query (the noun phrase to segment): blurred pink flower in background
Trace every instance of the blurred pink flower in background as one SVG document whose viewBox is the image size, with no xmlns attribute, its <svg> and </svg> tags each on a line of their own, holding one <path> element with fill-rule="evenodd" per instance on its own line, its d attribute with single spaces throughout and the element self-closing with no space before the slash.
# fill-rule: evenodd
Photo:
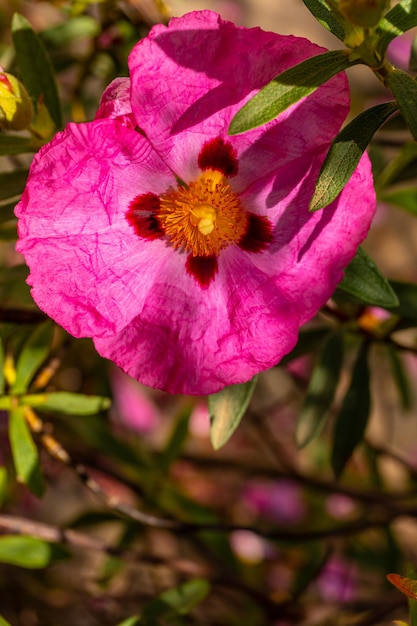
<svg viewBox="0 0 417 626">
<path fill-rule="evenodd" d="M 288 480 L 282 480 L 274 482 L 254 482 L 246 487 L 243 497 L 246 505 L 260 516 L 284 524 L 296 524 L 302 522 L 308 512 L 308 508 L 303 496 L 302 490 L 295 484 Z"/>
<path fill-rule="evenodd" d="M 330 558 L 326 563 L 318 578 L 315 580 L 314 585 L 317 589 L 322 599 L 326 602 L 349 602 L 355 599 L 357 588 L 358 573 L 355 564 L 348 562 L 342 556 L 336 555 Z"/>
<path fill-rule="evenodd" d="M 323 158 L 349 110 L 349 94 L 345 75 L 336 76 L 269 123 L 241 135 L 227 136 L 230 122 L 241 106 L 278 73 L 323 50 L 306 40 L 235 26 L 210 11 L 190 13 L 165 25 L 157 25 L 133 49 L 129 57 L 130 78 L 119 78 L 106 89 L 95 121 L 69 125 L 35 156 L 23 197 L 15 211 L 19 219 L 19 248 L 30 268 L 29 283 L 37 305 L 75 337 L 92 337 L 97 351 L 144 384 L 174 393 L 205 395 L 252 378 L 257 373 L 273 366 L 296 345 L 299 327 L 313 317 L 332 294 L 361 241 L 366 237 L 376 206 L 369 158 L 365 155 L 340 196 L 324 210 L 309 214 L 308 205 Z"/>
<path fill-rule="evenodd" d="M 112 410 L 114 417 L 127 427 L 142 434 L 147 433 L 155 429 L 160 422 L 161 418 L 160 412 L 156 404 L 152 400 L 147 392 L 147 389 L 126 374 L 116 366 L 111 366 L 110 373 L 110 380 L 113 396 Z"/>
</svg>

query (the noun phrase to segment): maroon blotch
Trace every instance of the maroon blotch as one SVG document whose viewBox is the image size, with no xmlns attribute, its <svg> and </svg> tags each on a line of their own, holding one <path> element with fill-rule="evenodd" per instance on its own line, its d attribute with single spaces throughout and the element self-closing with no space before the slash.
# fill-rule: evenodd
<svg viewBox="0 0 417 626">
<path fill-rule="evenodd" d="M 207 288 L 209 284 L 213 281 L 218 269 L 218 264 L 216 255 L 204 256 L 194 256 L 191 254 L 187 256 L 186 267 L 187 273 L 195 278 L 202 288 Z"/>
<path fill-rule="evenodd" d="M 132 200 L 126 213 L 126 218 L 139 237 L 150 240 L 157 239 L 164 236 L 164 230 L 158 216 L 160 205 L 160 198 L 155 194 L 149 193 L 138 196 Z"/>
<path fill-rule="evenodd" d="M 273 238 L 272 225 L 268 218 L 264 216 L 259 216 L 252 213 L 248 213 L 248 222 L 246 231 L 237 245 L 242 249 L 246 251 L 255 253 L 264 250 Z"/>
<path fill-rule="evenodd" d="M 229 177 L 235 176 L 238 172 L 238 163 L 237 152 L 230 143 L 225 141 L 220 137 L 205 142 L 198 156 L 198 165 L 201 170 L 213 169 L 221 172 L 224 176 Z"/>
</svg>

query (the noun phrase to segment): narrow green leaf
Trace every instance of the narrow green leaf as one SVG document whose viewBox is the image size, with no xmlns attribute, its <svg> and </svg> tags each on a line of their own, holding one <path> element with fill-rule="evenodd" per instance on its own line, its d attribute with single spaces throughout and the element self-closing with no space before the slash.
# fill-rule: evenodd
<svg viewBox="0 0 417 626">
<path fill-rule="evenodd" d="M 9 436 L 13 459 L 18 480 L 26 484 L 31 491 L 38 497 L 42 496 L 44 491 L 44 485 L 40 468 L 38 451 L 36 446 L 33 441 L 32 436 L 24 416 L 24 412 L 21 406 L 9 412 Z"/>
<path fill-rule="evenodd" d="M 384 202 L 392 204 L 409 212 L 415 215 L 417 214 L 417 188 L 408 188 L 406 189 L 400 189 L 386 193 L 380 194 L 380 200 Z"/>
<path fill-rule="evenodd" d="M 109 408 L 111 404 L 110 398 L 100 396 L 79 394 L 70 392 L 56 392 L 35 394 L 28 394 L 23 396 L 21 401 L 25 404 L 43 410 L 56 412 L 71 415 L 77 415 L 81 416 L 94 415 Z"/>
<path fill-rule="evenodd" d="M 336 476 L 340 476 L 357 446 L 361 441 L 367 425 L 370 411 L 370 376 L 367 359 L 369 346 L 363 343 L 354 366 L 350 385 L 344 398 L 335 424 L 332 454 L 332 467 Z"/>
<path fill-rule="evenodd" d="M 28 173 L 28 169 L 17 169 L 10 172 L 6 172 L 0 173 L 0 200 L 4 200 L 21 194 L 24 189 Z"/>
<path fill-rule="evenodd" d="M 348 124 L 336 137 L 332 143 L 321 169 L 313 196 L 310 202 L 309 211 L 315 211 L 321 209 L 328 205 L 337 197 L 352 175 L 358 164 L 368 144 L 377 130 L 392 114 L 396 112 L 398 107 L 395 102 L 388 102 L 373 107 L 363 112 Z"/>
<path fill-rule="evenodd" d="M 1 508 L 6 499 L 8 486 L 8 475 L 6 467 L 2 466 L 0 466 L 0 508 Z"/>
<path fill-rule="evenodd" d="M 10 626 L 12 625 L 8 622 L 0 615 L 0 626 Z"/>
<path fill-rule="evenodd" d="M 156 599 L 151 601 L 142 611 L 142 618 L 137 624 L 143 626 L 147 626 L 160 624 L 159 618 L 166 618 L 173 615 L 186 615 L 193 607 L 204 599 L 208 594 L 210 590 L 210 584 L 204 579 L 200 579 L 196 578 L 177 587 L 169 590 L 159 595 Z"/>
<path fill-rule="evenodd" d="M 376 33 L 379 36 L 378 47 L 379 52 L 384 56 L 386 49 L 391 41 L 398 36 L 417 25 L 417 0 L 402 0 L 391 9 L 382 19 L 377 26 Z"/>
<path fill-rule="evenodd" d="M 35 537 L 16 535 L 0 536 L 0 562 L 16 565 L 26 568 L 33 569 L 45 568 L 50 562 L 53 554 L 52 548 L 50 544 Z"/>
<path fill-rule="evenodd" d="M 4 134 L 0 134 L 0 156 L 7 155 L 14 155 L 27 153 L 36 151 L 40 148 L 40 144 L 36 142 L 30 137 L 24 137 Z"/>
<path fill-rule="evenodd" d="M 181 412 L 176 421 L 174 427 L 166 445 L 159 458 L 158 467 L 162 472 L 166 472 L 181 453 L 188 434 L 188 428 L 191 412 L 190 407 Z"/>
<path fill-rule="evenodd" d="M 232 385 L 215 394 L 210 395 L 208 399 L 209 412 L 210 416 L 210 435 L 212 444 L 214 449 L 218 449 L 224 445 L 229 439 L 237 427 L 248 406 L 256 385 L 257 378 L 256 376 L 251 380 L 242 384 Z"/>
<path fill-rule="evenodd" d="M 326 52 L 308 59 L 284 72 L 276 77 L 238 111 L 231 123 L 228 132 L 232 135 L 244 132 L 261 125 L 273 119 L 289 107 L 304 97 L 312 93 L 320 86 L 336 74 L 359 62 L 358 60 L 350 60 L 347 51 L 343 50 Z"/>
<path fill-rule="evenodd" d="M 320 24 L 342 41 L 345 41 L 345 32 L 343 27 L 337 20 L 334 15 L 330 10 L 324 0 L 303 0 L 303 2 Z"/>
<path fill-rule="evenodd" d="M 4 351 L 4 347 L 2 338 L 0 336 L 0 396 L 4 395 L 5 389 L 5 384 L 4 373 L 3 368 L 5 355 Z"/>
<path fill-rule="evenodd" d="M 319 435 L 326 422 L 339 380 L 343 359 L 343 336 L 341 332 L 333 332 L 327 337 L 312 373 L 308 389 L 298 419 L 296 431 L 297 444 L 301 447 L 306 445 Z"/>
<path fill-rule="evenodd" d="M 388 281 L 384 278 L 371 258 L 360 246 L 354 258 L 346 269 L 344 277 L 337 288 L 348 294 L 364 304 L 384 307 L 387 308 L 398 306 L 398 299 L 395 292 Z"/>
<path fill-rule="evenodd" d="M 412 72 L 416 72 L 417 70 L 417 37 L 414 37 L 412 43 L 409 61 L 409 64 L 408 69 Z"/>
<path fill-rule="evenodd" d="M 417 145 L 413 140 L 402 145 L 395 156 L 389 160 L 386 166 L 376 177 L 375 184 L 378 190 L 380 190 L 389 185 L 413 178 L 417 177 Z"/>
<path fill-rule="evenodd" d="M 128 618 L 122 622 L 121 622 L 116 626 L 139 626 L 140 624 L 140 617 L 138 616 L 133 616 Z"/>
<path fill-rule="evenodd" d="M 385 80 L 386 84 L 391 90 L 398 103 L 401 113 L 414 137 L 417 138 L 417 108 L 416 104 L 417 100 L 417 83 L 410 75 L 399 69 L 393 69 L 387 76 Z"/>
<path fill-rule="evenodd" d="M 412 406 L 412 397 L 410 381 L 400 355 L 395 347 L 388 345 L 386 347 L 391 367 L 392 375 L 400 396 L 402 408 L 405 410 L 410 410 Z"/>
<path fill-rule="evenodd" d="M 33 100 L 35 108 L 41 98 L 47 108 L 57 128 L 61 128 L 62 122 L 60 103 L 55 79 L 52 64 L 40 37 L 34 32 L 29 22 L 22 15 L 15 13 L 12 20 L 12 35 L 16 53 L 17 64 L 24 84 Z"/>
<path fill-rule="evenodd" d="M 19 394 L 25 392 L 31 381 L 34 375 L 48 356 L 52 341 L 54 329 L 54 325 L 48 321 L 38 325 L 31 334 L 21 350 L 16 366 L 16 379 L 11 391 L 15 394 Z"/>
</svg>

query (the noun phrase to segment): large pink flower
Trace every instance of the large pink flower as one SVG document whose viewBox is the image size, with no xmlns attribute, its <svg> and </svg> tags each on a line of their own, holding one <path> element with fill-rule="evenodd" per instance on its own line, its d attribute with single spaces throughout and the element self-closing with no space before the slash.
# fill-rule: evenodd
<svg viewBox="0 0 417 626">
<path fill-rule="evenodd" d="M 33 296 L 39 307 L 76 337 L 92 336 L 97 350 L 141 382 L 173 393 L 210 394 L 229 384 L 246 381 L 256 373 L 276 364 L 296 344 L 299 326 L 309 320 L 328 299 L 369 228 L 375 205 L 369 161 L 365 156 L 346 188 L 332 205 L 315 214 L 308 213 L 308 204 L 324 156 L 348 111 L 349 99 L 345 75 L 339 75 L 266 125 L 236 137 L 226 134 L 231 120 L 244 103 L 279 72 L 322 50 L 306 40 L 235 26 L 208 10 L 173 19 L 167 27 L 159 25 L 134 47 L 129 58 L 130 78 L 117 79 L 106 89 L 94 122 L 69 125 L 35 156 L 23 198 L 15 211 L 19 219 L 19 248 L 29 265 Z"/>
</svg>

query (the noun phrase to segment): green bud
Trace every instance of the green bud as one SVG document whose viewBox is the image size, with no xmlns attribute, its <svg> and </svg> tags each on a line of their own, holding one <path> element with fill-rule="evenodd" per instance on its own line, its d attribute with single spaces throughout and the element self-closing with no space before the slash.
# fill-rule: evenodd
<svg viewBox="0 0 417 626">
<path fill-rule="evenodd" d="M 378 23 L 389 6 L 391 0 L 340 0 L 339 5 L 339 11 L 348 21 L 357 26 L 367 28 L 375 26 Z"/>
<path fill-rule="evenodd" d="M 32 102 L 23 84 L 11 74 L 4 72 L 0 67 L 0 128 L 7 130 L 22 130 L 28 128 L 31 123 L 33 115 L 33 109 Z"/>
</svg>

